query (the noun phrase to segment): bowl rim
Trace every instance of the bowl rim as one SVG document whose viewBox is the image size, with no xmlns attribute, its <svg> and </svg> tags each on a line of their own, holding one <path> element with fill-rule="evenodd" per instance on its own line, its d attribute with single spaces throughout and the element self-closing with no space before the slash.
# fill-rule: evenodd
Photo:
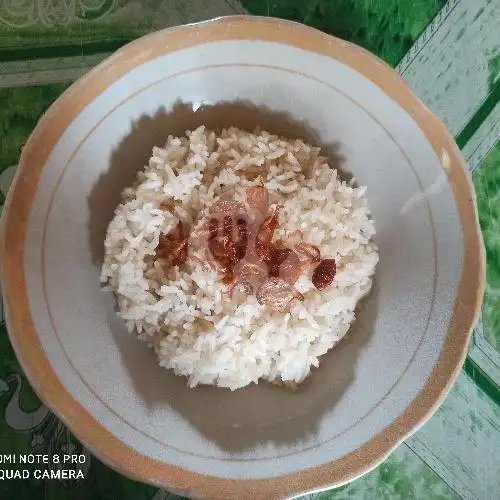
<svg viewBox="0 0 500 500">
<path fill-rule="evenodd" d="M 174 27 L 149 34 L 124 46 L 68 88 L 42 117 L 24 147 L 13 183 L 4 206 L 1 233 L 1 280 L 4 291 L 9 335 L 20 364 L 40 399 L 65 423 L 82 443 L 103 462 L 128 477 L 186 495 L 204 498 L 284 498 L 345 484 L 375 468 L 405 439 L 421 427 L 435 412 L 455 382 L 466 356 L 469 339 L 480 312 L 486 278 L 484 246 L 479 226 L 474 188 L 465 162 L 452 137 L 442 122 L 424 105 L 403 80 L 391 67 L 363 48 L 301 24 L 274 18 L 242 15 L 222 17 L 199 23 Z M 159 56 L 190 47 L 214 41 L 242 39 L 280 43 L 330 57 L 347 65 L 369 79 L 413 118 L 440 159 L 455 199 L 464 237 L 464 264 L 453 312 L 444 344 L 438 359 L 425 385 L 403 413 L 361 447 L 339 459 L 293 473 L 262 479 L 229 479 L 197 473 L 146 457 L 124 443 L 108 431 L 77 402 L 64 387 L 56 375 L 44 353 L 30 312 L 24 266 L 24 248 L 29 217 L 40 177 L 50 153 L 66 129 L 81 111 L 110 85 L 136 67 Z"/>
</svg>

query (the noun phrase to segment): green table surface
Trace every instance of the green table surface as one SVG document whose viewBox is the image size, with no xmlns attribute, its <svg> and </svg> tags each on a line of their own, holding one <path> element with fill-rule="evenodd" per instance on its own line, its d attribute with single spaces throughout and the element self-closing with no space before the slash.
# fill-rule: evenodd
<svg viewBox="0 0 500 500">
<path fill-rule="evenodd" d="M 469 164 L 476 189 L 480 219 L 487 252 L 487 290 L 480 321 L 474 333 L 465 366 L 449 396 L 431 420 L 403 444 L 381 465 L 355 482 L 341 488 L 307 496 L 316 499 L 500 499 L 500 97 L 500 0 L 294 0 L 0 0 L 0 211 L 23 145 L 41 115 L 69 84 L 122 45 L 146 33 L 169 26 L 237 13 L 281 17 L 302 22 L 365 47 L 397 69 L 421 98 L 449 127 Z M 3 471 L 14 468 L 0 460 L 0 499 L 165 500 L 179 497 L 165 491 L 124 478 L 95 459 L 40 402 L 26 380 L 12 350 L 0 306 L 0 456 L 25 453 L 79 452 L 87 455 L 83 480 L 7 480 Z"/>
</svg>

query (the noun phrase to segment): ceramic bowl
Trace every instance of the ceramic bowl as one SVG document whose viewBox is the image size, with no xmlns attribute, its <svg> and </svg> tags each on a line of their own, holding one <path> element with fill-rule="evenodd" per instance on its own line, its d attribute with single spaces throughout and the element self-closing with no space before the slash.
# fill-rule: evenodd
<svg viewBox="0 0 500 500">
<path fill-rule="evenodd" d="M 460 371 L 484 290 L 485 264 L 472 187 L 463 158 L 442 123 L 429 112 L 393 70 L 361 48 L 295 23 L 266 18 L 233 17 L 157 32 L 126 46 L 68 89 L 40 121 L 24 149 L 3 220 L 2 278 L 10 337 L 23 368 L 40 397 L 97 457 L 127 476 L 196 497 L 274 499 L 346 483 L 376 466 L 406 437 L 424 423 L 439 406 Z M 121 191 L 147 161 L 153 144 L 161 145 L 169 134 L 179 134 L 202 123 L 214 128 L 232 124 L 249 129 L 259 125 L 281 135 L 301 136 L 324 147 L 333 165 L 350 172 L 368 189 L 367 196 L 375 219 L 380 256 L 374 288 L 347 337 L 323 359 L 322 364 L 296 392 L 264 384 L 233 392 L 207 387 L 187 389 L 185 381 L 156 366 L 154 354 L 128 334 L 115 315 L 113 296 L 100 290 L 98 276 L 105 231 Z"/>
</svg>

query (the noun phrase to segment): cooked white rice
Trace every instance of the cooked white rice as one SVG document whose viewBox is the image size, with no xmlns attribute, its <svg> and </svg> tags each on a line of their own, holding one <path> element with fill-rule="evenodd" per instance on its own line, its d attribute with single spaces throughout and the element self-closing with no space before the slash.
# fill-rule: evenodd
<svg viewBox="0 0 500 500">
<path fill-rule="evenodd" d="M 289 140 L 256 130 L 253 134 L 234 128 L 223 130 L 220 136 L 202 126 L 180 138 L 169 137 L 164 148 L 155 147 L 148 166 L 138 174 L 135 186 L 124 191 L 123 201 L 117 208 L 107 231 L 101 281 L 116 293 L 119 312 L 129 330 L 154 348 L 160 365 L 188 378 L 189 387 L 205 384 L 236 389 L 262 379 L 274 382 L 301 383 L 319 363 L 319 359 L 345 335 L 354 319 L 356 303 L 370 291 L 378 256 L 377 249 L 372 240 L 375 230 L 364 195 L 365 188 L 341 181 L 336 170 L 330 168 L 319 149 L 306 144 L 301 139 Z M 322 257 L 336 259 L 337 273 L 332 285 L 322 291 L 316 290 L 311 281 L 312 267 L 303 273 L 295 286 L 304 296 L 304 301 L 293 300 L 288 312 L 280 313 L 258 303 L 255 296 L 237 292 L 231 298 L 216 272 L 207 264 L 199 260 L 195 249 L 190 247 L 187 262 L 180 267 L 172 267 L 166 276 L 154 258 L 160 235 L 168 233 L 180 221 L 191 229 L 208 213 L 208 207 L 222 195 L 244 202 L 247 187 L 260 184 L 261 178 L 270 192 L 271 203 L 282 205 L 279 229 L 275 235 L 289 246 L 301 241 L 318 246 Z M 175 201 L 175 215 L 159 207 L 166 200 Z"/>
</svg>

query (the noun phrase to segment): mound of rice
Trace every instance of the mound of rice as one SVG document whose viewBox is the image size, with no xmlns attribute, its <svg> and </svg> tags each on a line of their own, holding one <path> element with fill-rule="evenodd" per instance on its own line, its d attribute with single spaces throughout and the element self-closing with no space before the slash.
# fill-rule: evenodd
<svg viewBox="0 0 500 500">
<path fill-rule="evenodd" d="M 375 230 L 364 195 L 365 188 L 341 181 L 336 170 L 329 167 L 319 148 L 305 144 L 301 139 L 289 140 L 260 130 L 250 133 L 234 128 L 223 130 L 219 136 L 202 126 L 180 138 L 169 136 L 164 148 L 155 147 L 148 166 L 138 174 L 136 185 L 124 191 L 122 203 L 117 207 L 107 232 L 101 282 L 116 293 L 119 312 L 129 330 L 153 347 L 160 365 L 188 378 L 189 387 L 204 384 L 237 389 L 262 379 L 275 383 L 301 383 L 319 363 L 319 359 L 345 335 L 354 319 L 356 305 L 370 290 L 378 257 L 377 248 L 372 240 Z M 301 241 L 318 246 L 323 258 L 335 258 L 338 272 L 332 285 L 322 291 L 316 290 L 311 281 L 312 267 L 303 272 L 295 286 L 305 296 L 303 301 L 294 300 L 286 313 L 276 312 L 258 303 L 255 296 L 237 292 L 231 296 L 215 270 L 190 246 L 186 263 L 172 268 L 165 273 L 154 259 L 160 236 L 168 233 L 181 221 L 187 228 L 193 229 L 208 212 L 208 208 L 223 195 L 244 203 L 246 188 L 263 182 L 270 193 L 271 203 L 281 205 L 280 224 L 276 236 L 290 246 Z M 167 202 L 174 207 L 173 213 L 163 209 L 161 204 Z"/>
</svg>

